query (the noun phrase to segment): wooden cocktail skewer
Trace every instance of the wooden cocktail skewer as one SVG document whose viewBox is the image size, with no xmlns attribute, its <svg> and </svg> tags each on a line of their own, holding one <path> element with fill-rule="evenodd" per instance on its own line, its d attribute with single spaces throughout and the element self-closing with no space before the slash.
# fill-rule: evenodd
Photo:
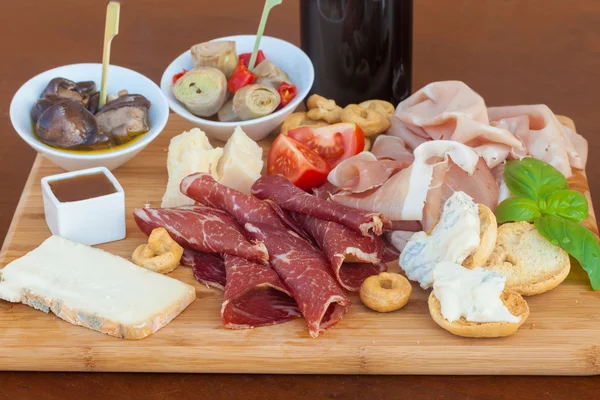
<svg viewBox="0 0 600 400">
<path fill-rule="evenodd" d="M 249 62 L 248 69 L 252 70 L 255 64 L 260 43 L 266 24 L 270 10 L 275 6 L 281 4 L 283 0 L 265 0 L 265 3 L 262 14 L 261 19 L 257 33 L 253 51 Z"/>
<path fill-rule="evenodd" d="M 107 6 L 104 40 L 102 64 L 102 71 L 101 86 L 99 102 L 100 107 L 106 103 L 106 92 L 108 68 L 110 63 L 110 52 L 112 39 L 118 34 L 120 9 L 120 3 L 116 1 L 110 1 Z"/>
</svg>

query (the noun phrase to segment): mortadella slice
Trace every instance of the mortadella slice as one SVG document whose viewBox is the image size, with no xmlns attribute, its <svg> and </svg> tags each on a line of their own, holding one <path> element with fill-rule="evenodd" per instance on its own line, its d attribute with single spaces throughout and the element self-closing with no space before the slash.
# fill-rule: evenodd
<svg viewBox="0 0 600 400">
<path fill-rule="evenodd" d="M 345 226 L 337 223 L 316 218 L 303 214 L 297 213 L 293 215 L 305 230 L 312 236 L 327 258 L 336 277 L 341 286 L 350 291 L 359 291 L 363 281 L 370 276 L 378 274 L 387 270 L 387 266 L 381 262 L 384 249 L 384 241 L 379 237 L 370 237 L 362 236 Z M 353 262 L 343 262 L 349 260 Z"/>
<path fill-rule="evenodd" d="M 252 193 L 259 198 L 272 200 L 285 210 L 307 214 L 317 218 L 335 222 L 342 224 L 360 233 L 365 236 L 372 234 L 378 235 L 382 234 L 385 221 L 381 213 L 364 211 L 348 207 L 322 199 L 303 191 L 295 186 L 288 180 L 284 177 L 280 175 L 269 175 L 259 178 L 252 187 Z"/>
<path fill-rule="evenodd" d="M 181 265 L 192 267 L 194 278 L 199 282 L 218 289 L 224 290 L 226 283 L 226 275 L 225 264 L 221 256 L 217 254 L 204 253 L 189 249 L 184 249 L 183 255 L 180 261 Z"/>
<path fill-rule="evenodd" d="M 315 337 L 338 322 L 348 310 L 350 302 L 332 275 L 328 262 L 319 251 L 295 233 L 260 223 L 253 224 L 247 223 L 245 227 L 250 237 L 264 242 L 271 255 L 271 265 L 279 275 L 297 303 L 308 325 L 310 336 Z"/>
<path fill-rule="evenodd" d="M 255 262 L 266 264 L 269 258 L 265 245 L 259 242 L 252 243 L 245 237 L 242 229 L 229 214 L 221 210 L 202 206 L 187 206 L 183 207 L 159 209 L 145 208 L 138 208 L 134 210 L 134 219 L 140 229 L 148 236 L 154 228 L 164 227 L 173 239 L 183 247 L 206 253 L 224 253 L 239 256 Z"/>
<path fill-rule="evenodd" d="M 225 286 L 224 300 L 221 310 L 222 321 L 225 327 L 232 329 L 243 329 L 276 324 L 286 322 L 301 315 L 299 308 L 277 274 L 270 266 L 255 263 L 239 257 L 226 254 L 224 257 L 227 282 Z"/>
</svg>

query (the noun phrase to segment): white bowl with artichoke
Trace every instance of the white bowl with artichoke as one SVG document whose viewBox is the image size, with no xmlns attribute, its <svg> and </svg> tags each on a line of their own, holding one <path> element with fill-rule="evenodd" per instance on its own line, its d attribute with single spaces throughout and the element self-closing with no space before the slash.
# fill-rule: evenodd
<svg viewBox="0 0 600 400">
<path fill-rule="evenodd" d="M 249 54 L 253 50 L 255 35 L 240 35 L 220 38 L 195 45 L 175 59 L 167 68 L 162 77 L 160 86 L 168 101 L 172 111 L 199 127 L 214 139 L 225 141 L 230 137 L 236 126 L 240 126 L 249 137 L 256 141 L 263 139 L 273 131 L 291 114 L 307 95 L 314 81 L 314 68 L 308 56 L 295 45 L 277 38 L 263 36 L 260 45 L 261 54 L 256 58 L 253 68 L 248 68 Z"/>
</svg>

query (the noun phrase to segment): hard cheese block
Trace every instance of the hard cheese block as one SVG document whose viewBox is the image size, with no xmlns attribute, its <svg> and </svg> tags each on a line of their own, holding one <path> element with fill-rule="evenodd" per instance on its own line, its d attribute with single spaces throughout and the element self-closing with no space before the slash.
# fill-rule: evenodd
<svg viewBox="0 0 600 400">
<path fill-rule="evenodd" d="M 184 132 L 171 140 L 168 151 L 167 166 L 169 178 L 165 193 L 163 197 L 161 207 L 173 207 L 194 204 L 194 201 L 180 193 L 180 182 L 189 174 L 200 172 L 204 172 L 211 173 L 216 179 L 216 166 L 223 152 L 223 148 L 213 148 L 205 134 L 199 128 L 194 128 L 188 132 Z"/>
<path fill-rule="evenodd" d="M 142 339 L 166 325 L 184 310 L 196 297 L 194 287 L 179 281 L 139 267 L 125 259 L 97 249 L 56 236 L 51 236 L 36 249 L 9 264 L 0 271 L 0 298 L 12 302 L 20 302 L 45 312 L 51 311 L 59 317 L 73 324 L 83 326 L 112 336 L 130 339 Z"/>
<path fill-rule="evenodd" d="M 218 182 L 224 185 L 250 195 L 250 189 L 252 185 L 261 175 L 261 171 L 263 166 L 262 155 L 262 148 L 245 134 L 242 129 L 238 126 L 226 144 L 224 150 L 223 154 L 219 161 L 217 169 Z"/>
</svg>

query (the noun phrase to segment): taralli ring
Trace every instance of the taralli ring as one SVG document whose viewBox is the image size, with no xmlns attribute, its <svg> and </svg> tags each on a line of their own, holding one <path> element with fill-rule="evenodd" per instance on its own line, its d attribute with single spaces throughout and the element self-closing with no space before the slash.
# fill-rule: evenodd
<svg viewBox="0 0 600 400">
<path fill-rule="evenodd" d="M 139 266 L 154 272 L 165 274 L 171 272 L 178 267 L 181 258 L 183 254 L 183 248 L 171 238 L 165 228 L 160 227 L 153 230 L 150 235 L 148 240 L 148 244 L 138 246 L 132 254 L 132 262 Z"/>
<path fill-rule="evenodd" d="M 383 100 L 368 100 L 359 104 L 359 106 L 379 113 L 389 119 L 394 115 L 395 111 L 393 104 Z"/>
<path fill-rule="evenodd" d="M 388 118 L 377 112 L 370 109 L 366 109 L 356 104 L 351 104 L 342 109 L 341 118 L 342 122 L 348 122 L 357 124 L 362 130 L 365 136 L 370 136 L 382 133 L 388 129 L 390 125 Z"/>
<path fill-rule="evenodd" d="M 407 303 L 411 293 L 412 287 L 408 280 L 402 274 L 382 272 L 378 275 L 371 276 L 362 283 L 360 290 L 360 298 L 364 305 L 375 311 L 382 312 L 389 312 L 397 310 L 405 306 Z"/>
<path fill-rule="evenodd" d="M 307 117 L 312 120 L 323 120 L 330 124 L 341 122 L 341 118 L 342 108 L 337 105 L 334 100 L 330 100 L 316 94 L 313 94 L 308 98 L 307 103 L 308 110 Z"/>
<path fill-rule="evenodd" d="M 303 126 L 312 126 L 316 127 L 328 125 L 326 122 L 313 120 L 307 117 L 307 112 L 296 112 L 287 117 L 282 124 L 280 133 L 284 134 L 293 129 Z"/>
</svg>

